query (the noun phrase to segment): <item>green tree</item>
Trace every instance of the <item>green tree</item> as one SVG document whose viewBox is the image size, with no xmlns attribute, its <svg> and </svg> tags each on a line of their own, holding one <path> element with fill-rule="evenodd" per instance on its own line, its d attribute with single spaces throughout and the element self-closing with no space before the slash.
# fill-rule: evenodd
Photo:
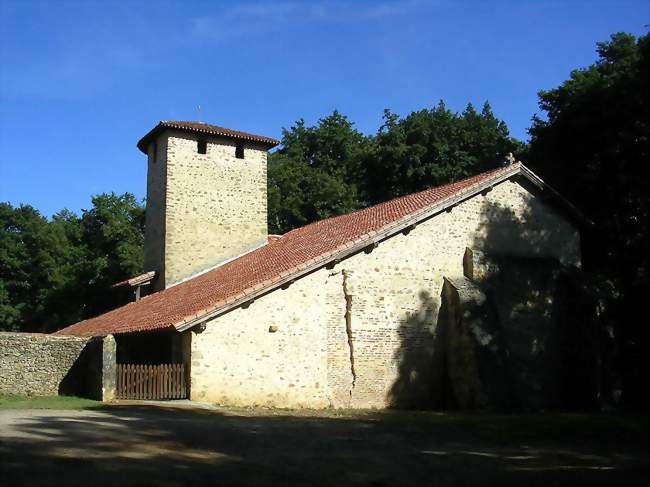
<svg viewBox="0 0 650 487">
<path fill-rule="evenodd" d="M 383 122 L 375 139 L 375 144 L 367 159 L 368 177 L 364 187 L 368 200 L 375 203 L 443 184 L 504 165 L 507 154 L 520 152 L 523 146 L 509 135 L 506 124 L 496 118 L 487 102 L 479 114 L 470 103 L 462 114 L 451 112 L 441 100 L 436 107 L 414 112 L 401 119 L 389 110 L 385 110 Z"/>
<path fill-rule="evenodd" d="M 363 164 L 370 142 L 368 138 L 356 130 L 348 118 L 335 111 L 330 115 L 320 120 L 316 126 L 306 127 L 304 121 L 300 120 L 288 130 L 284 129 L 281 149 L 270 155 L 268 169 L 269 211 L 269 225 L 271 233 L 283 233 L 293 228 L 321 219 L 350 212 L 363 206 L 358 189 L 359 182 L 364 180 L 365 172 Z"/>
<path fill-rule="evenodd" d="M 307 127 L 302 119 L 288 130 L 284 130 L 281 149 L 270 156 L 268 172 L 269 180 L 269 224 L 272 233 L 280 233 L 317 220 L 346 213 L 400 196 L 452 181 L 502 165 L 509 152 L 518 153 L 524 146 L 509 136 L 506 124 L 495 117 L 488 103 L 477 113 L 470 103 L 462 114 L 452 113 L 441 101 L 437 107 L 414 112 L 402 119 L 389 110 L 385 111 L 383 124 L 375 136 L 366 136 L 356 130 L 348 118 L 335 111 L 312 127 Z"/>
<path fill-rule="evenodd" d="M 82 313 L 84 317 L 93 316 L 112 308 L 121 303 L 123 297 L 109 286 L 115 283 L 143 272 L 143 256 L 145 209 L 131 193 L 119 195 L 113 193 L 96 195 L 92 199 L 92 209 L 83 211 L 80 221 L 81 227 L 81 240 L 86 256 L 84 264 L 80 270 L 80 282 L 84 288 L 77 289 L 83 301 Z"/>
<path fill-rule="evenodd" d="M 25 205 L 15 208 L 8 204 L 2 203 L 0 207 L 0 221 L 2 228 L 0 235 L 0 324 L 3 330 L 12 331 L 19 330 L 25 321 L 28 321 L 38 314 L 41 307 L 38 301 L 38 291 L 33 285 L 40 277 L 47 276 L 47 272 L 43 273 L 42 261 L 46 260 L 41 250 L 47 231 L 47 221 L 32 207 Z"/>
<path fill-rule="evenodd" d="M 16 207 L 6 203 L 0 203 L 0 328 L 9 331 L 53 331 L 66 325 L 97 314 L 121 303 L 121 296 L 110 288 L 110 284 L 141 272 L 144 218 L 144 207 L 135 200 L 134 196 L 127 193 L 122 196 L 103 194 L 93 198 L 93 207 L 80 217 L 65 209 L 48 220 L 27 204 Z"/>
<path fill-rule="evenodd" d="M 0 206 L 0 224 L 2 228 L 0 235 L 0 325 L 2 329 L 16 331 L 42 331 L 58 323 L 60 306 L 51 299 L 54 293 L 74 281 L 76 276 L 70 272 L 70 265 L 82 256 L 75 249 L 69 238 L 68 230 L 74 233 L 72 229 L 76 223 L 69 214 L 63 214 L 60 218 L 70 218 L 63 227 L 61 219 L 50 223 L 31 206 L 23 205 L 16 208 L 3 202 Z"/>
<path fill-rule="evenodd" d="M 647 356 L 647 327 L 639 317 L 646 314 L 642 306 L 648 293 L 648 197 L 650 190 L 647 174 L 649 125 L 650 121 L 648 101 L 650 42 L 647 34 L 638 39 L 629 34 L 617 33 L 608 41 L 597 44 L 598 60 L 591 66 L 573 71 L 568 79 L 556 88 L 539 93 L 540 107 L 545 113 L 545 118 L 535 117 L 529 131 L 531 136 L 529 163 L 541 176 L 581 209 L 596 224 L 592 230 L 583 234 L 584 268 L 602 275 L 616 286 L 618 299 L 613 303 L 616 316 L 613 323 L 622 353 L 623 391 L 627 403 L 639 403 L 643 394 L 639 385 L 644 381 L 639 374 L 645 369 L 640 357 Z"/>
</svg>

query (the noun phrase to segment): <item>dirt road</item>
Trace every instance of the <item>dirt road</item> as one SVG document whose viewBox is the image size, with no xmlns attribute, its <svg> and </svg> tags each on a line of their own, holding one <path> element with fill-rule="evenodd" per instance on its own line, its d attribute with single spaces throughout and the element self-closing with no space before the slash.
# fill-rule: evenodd
<svg viewBox="0 0 650 487">
<path fill-rule="evenodd" d="M 446 486 L 469 485 L 648 485 L 647 419 L 640 429 L 627 423 L 611 425 L 606 420 L 558 418 L 454 415 L 427 413 L 278 411 L 221 409 L 195 410 L 122 405 L 95 410 L 0 410 L 0 484 L 8 487 L 21 485 L 92 486 L 290 485 Z"/>
</svg>

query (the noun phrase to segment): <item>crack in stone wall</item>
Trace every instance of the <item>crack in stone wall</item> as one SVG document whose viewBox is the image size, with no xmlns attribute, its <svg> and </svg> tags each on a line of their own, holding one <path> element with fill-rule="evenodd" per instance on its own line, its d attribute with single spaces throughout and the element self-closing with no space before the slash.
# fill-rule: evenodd
<svg viewBox="0 0 650 487">
<path fill-rule="evenodd" d="M 352 376 L 352 380 L 350 392 L 351 397 L 356 384 L 357 375 L 355 370 L 354 347 L 352 333 L 352 318 L 351 314 L 352 310 L 352 299 L 353 297 L 351 292 L 349 280 L 351 272 L 346 270 L 342 270 L 343 282 L 343 288 L 346 304 L 345 317 L 347 340 L 349 348 L 350 368 Z"/>
</svg>

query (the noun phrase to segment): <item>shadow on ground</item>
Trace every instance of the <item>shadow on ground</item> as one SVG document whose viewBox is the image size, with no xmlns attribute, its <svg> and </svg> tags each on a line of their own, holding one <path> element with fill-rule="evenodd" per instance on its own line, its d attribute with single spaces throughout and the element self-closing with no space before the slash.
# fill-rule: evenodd
<svg viewBox="0 0 650 487">
<path fill-rule="evenodd" d="M 539 416 L 451 415 L 427 412 L 403 412 L 327 413 L 247 410 L 186 410 L 152 407 L 125 406 L 86 411 L 0 411 L 0 477 L 5 485 L 181 486 L 190 485 L 470 485 L 647 485 L 647 419 L 629 419 L 617 417 L 567 415 Z"/>
</svg>

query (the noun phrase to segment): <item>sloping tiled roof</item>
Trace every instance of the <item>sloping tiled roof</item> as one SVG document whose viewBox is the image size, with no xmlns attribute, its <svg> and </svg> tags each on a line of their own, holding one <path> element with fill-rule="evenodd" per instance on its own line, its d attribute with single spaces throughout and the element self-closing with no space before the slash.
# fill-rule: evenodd
<svg viewBox="0 0 650 487">
<path fill-rule="evenodd" d="M 278 145 L 281 142 L 273 138 L 234 130 L 218 126 L 200 122 L 184 121 L 161 121 L 141 139 L 136 146 L 146 155 L 148 142 L 153 138 L 166 129 L 174 129 L 187 132 L 217 136 L 259 143 L 269 149 Z"/>
<path fill-rule="evenodd" d="M 172 329 L 182 330 L 248 301 L 257 295 L 284 284 L 327 263 L 363 249 L 377 241 L 402 230 L 428 216 L 438 213 L 499 182 L 521 173 L 537 184 L 544 184 L 519 163 L 456 182 L 399 198 L 352 213 L 316 222 L 289 232 L 258 249 L 203 274 L 99 316 L 67 327 L 56 333 L 95 336 L 153 330 Z"/>
</svg>

